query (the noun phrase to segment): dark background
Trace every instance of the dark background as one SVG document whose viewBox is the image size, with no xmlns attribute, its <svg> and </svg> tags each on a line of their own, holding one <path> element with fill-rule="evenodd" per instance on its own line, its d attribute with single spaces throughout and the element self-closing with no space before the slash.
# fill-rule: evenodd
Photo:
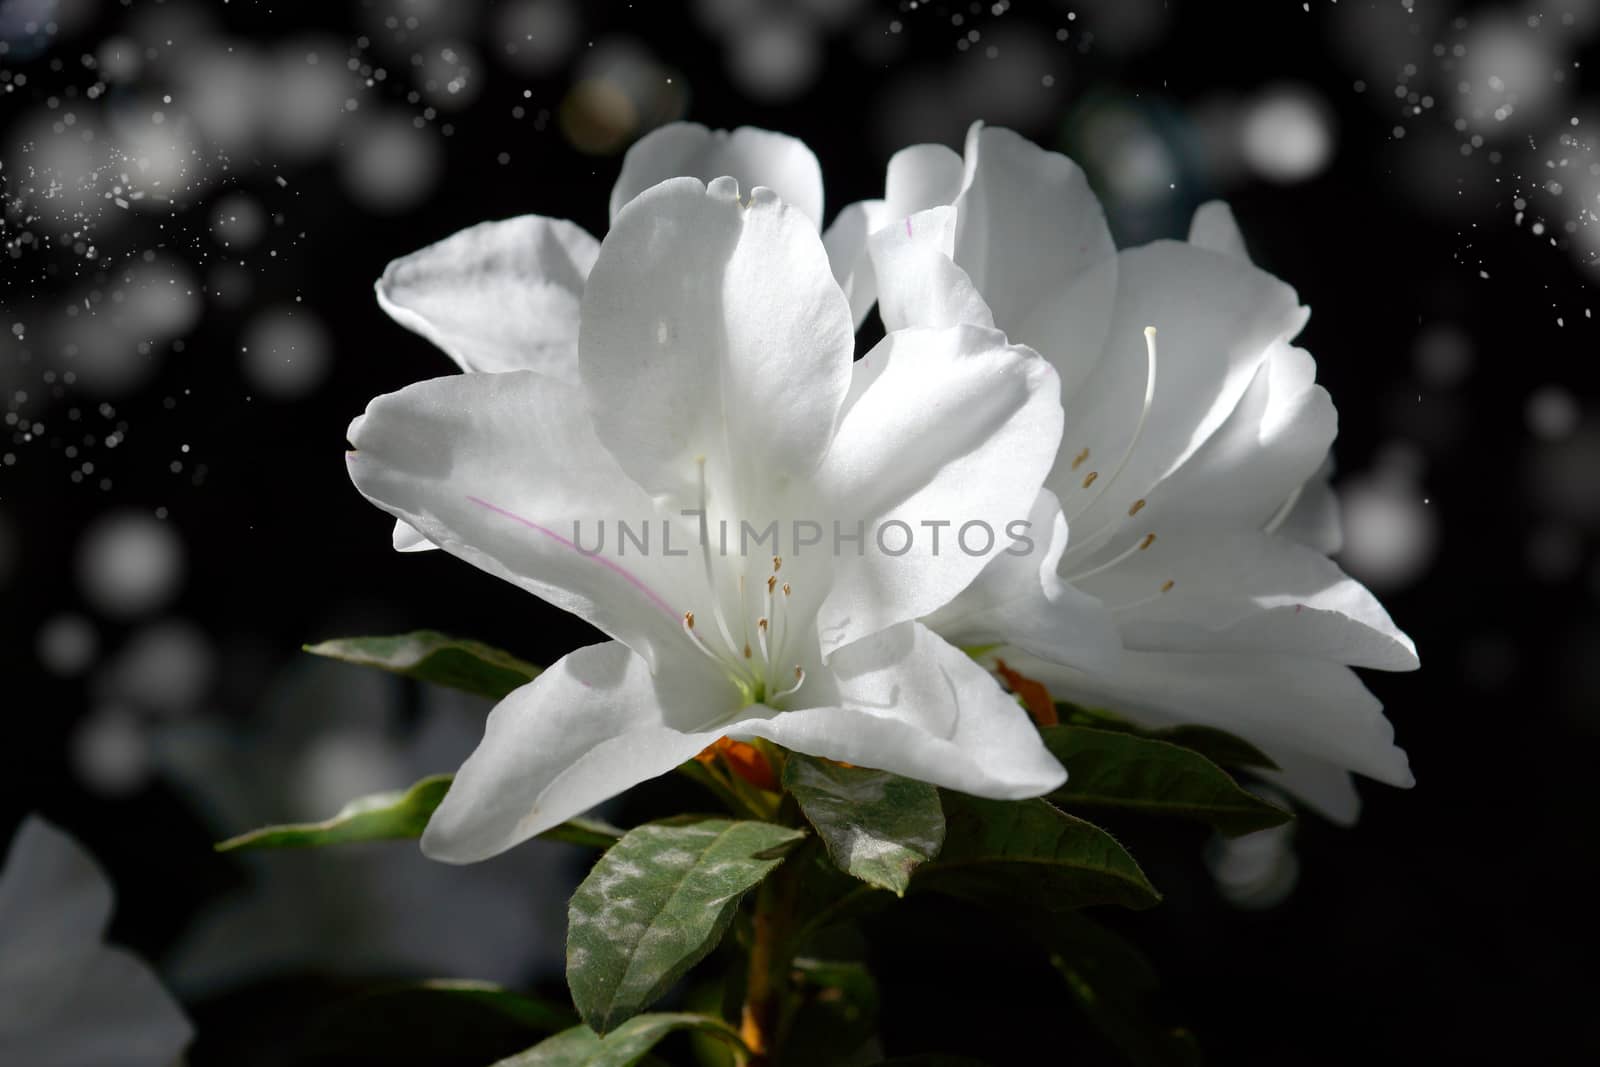
<svg viewBox="0 0 1600 1067">
<path fill-rule="evenodd" d="M 530 212 L 571 218 L 600 235 L 622 148 L 645 127 L 680 115 L 716 127 L 756 124 L 802 137 L 820 157 L 832 212 L 880 190 L 888 154 L 914 140 L 958 141 L 972 118 L 1011 126 L 1086 163 L 1124 243 L 1182 234 L 1196 204 L 1229 198 L 1257 261 L 1295 286 L 1315 313 L 1303 337 L 1341 411 L 1335 485 L 1347 494 L 1347 568 L 1370 583 L 1422 652 L 1420 673 L 1371 676 L 1419 781 L 1409 793 L 1364 783 L 1365 813 L 1353 830 L 1301 819 L 1294 892 L 1267 910 L 1230 906 L 1206 871 L 1204 835 L 1142 825 L 1124 833 L 1167 899 L 1155 912 L 1108 918 L 1155 960 L 1171 1016 L 1191 1026 L 1213 1063 L 1595 1062 L 1593 742 L 1600 724 L 1600 425 L 1596 405 L 1600 89 L 1593 77 L 1600 3 L 1027 3 L 764 2 L 519 4 L 338 0 L 299 5 L 0 1 L 0 183 L 6 201 L 0 269 L 0 675 L 5 681 L 1 835 L 32 809 L 78 834 L 105 864 L 120 893 L 113 936 L 161 964 L 180 949 L 194 919 L 262 873 L 208 847 L 239 826 L 195 779 L 314 750 L 322 714 L 389 752 L 438 709 L 397 684 L 375 726 L 340 680 L 305 673 L 302 641 L 428 626 L 481 638 L 545 663 L 590 639 L 581 625 L 443 555 L 391 553 L 388 519 L 359 499 L 342 471 L 343 429 L 373 395 L 453 369 L 445 357 L 383 316 L 370 291 L 385 262 L 479 220 Z M 918 902 L 879 921 L 888 1051 L 991 1050 L 994 1063 L 1117 1062 L 1078 1021 L 1029 947 L 975 915 Z M 337 979 L 310 957 L 244 981 L 178 983 L 201 1032 L 192 1063 L 284 1062 L 316 1004 L 360 974 L 427 974 L 452 957 L 404 961 L 378 951 L 348 957 Z M 224 76 L 196 56 L 280 56 L 286 73 L 244 94 L 257 134 L 229 136 Z M 302 377 L 251 369 L 247 349 L 277 307 L 301 330 L 285 359 Z M 542 903 L 544 953 L 505 966 L 559 992 L 560 900 Z M 95 122 L 119 156 L 85 178 L 49 154 Z M 129 575 L 95 578 L 93 532 L 121 514 L 159 527 L 105 550 Z M 403 847 L 362 890 L 384 900 L 428 865 Z M 618 811 L 628 821 L 684 798 L 658 785 Z M 306 39 L 328 77 L 295 98 Z M 1330 150 L 1275 157 L 1308 129 L 1326 133 Z M 225 215 L 253 203 L 260 236 L 240 240 Z M 1238 147 L 1253 115 L 1267 132 L 1267 158 Z M 1311 101 L 1276 127 L 1261 112 L 1280 99 Z M 303 815 L 267 798 L 247 810 L 262 820 Z M 156 249 L 160 300 L 135 270 Z M 558 889 L 576 862 L 562 853 L 549 862 Z M 325 782 L 366 781 L 324 760 Z M 439 930 L 458 921 L 441 882 Z"/>
</svg>

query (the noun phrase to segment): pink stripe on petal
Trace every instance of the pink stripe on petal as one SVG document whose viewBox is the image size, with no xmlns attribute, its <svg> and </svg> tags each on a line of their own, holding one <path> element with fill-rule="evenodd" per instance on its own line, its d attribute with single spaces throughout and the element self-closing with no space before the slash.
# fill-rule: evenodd
<svg viewBox="0 0 1600 1067">
<path fill-rule="evenodd" d="M 645 582 L 632 572 L 610 559 L 594 553 L 584 552 L 573 542 L 546 527 L 482 499 L 469 495 L 466 499 L 479 506 L 523 525 L 615 573 L 631 584 L 665 614 L 676 621 L 682 614 L 675 610 Z"/>
</svg>

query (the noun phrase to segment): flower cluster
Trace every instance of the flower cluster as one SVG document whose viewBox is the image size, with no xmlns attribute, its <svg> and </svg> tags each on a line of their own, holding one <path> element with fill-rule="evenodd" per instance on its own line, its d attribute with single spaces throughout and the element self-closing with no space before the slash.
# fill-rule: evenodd
<svg viewBox="0 0 1600 1067">
<path fill-rule="evenodd" d="M 884 198 L 846 206 L 824 232 L 821 169 L 805 145 L 776 133 L 672 124 L 631 149 L 610 200 L 611 228 L 601 241 L 569 222 L 532 215 L 476 226 L 389 265 L 376 292 L 395 320 L 435 342 L 464 370 L 376 398 L 350 428 L 349 472 L 359 491 L 397 519 L 397 548 L 440 548 L 579 616 L 611 639 L 574 652 L 502 699 L 422 836 L 429 856 L 462 863 L 497 854 L 715 746 L 742 742 L 892 773 L 979 797 L 1016 801 L 1057 790 L 1067 775 L 1014 693 L 1042 685 L 1053 699 L 1110 710 L 1151 726 L 1200 723 L 1242 736 L 1277 767 L 1262 773 L 1335 820 L 1356 817 L 1351 771 L 1404 787 L 1412 780 L 1388 721 L 1351 668 L 1413 669 L 1416 651 L 1372 596 L 1327 559 L 1338 543 L 1337 512 L 1323 472 L 1337 422 L 1310 355 L 1290 343 L 1308 317 L 1291 288 L 1251 264 L 1226 206 L 1202 207 L 1187 239 L 1118 251 L 1081 169 L 1003 129 L 974 126 L 962 156 L 934 144 L 905 148 L 889 163 Z M 932 530 L 936 536 L 787 553 L 731 550 L 712 531 L 779 528 Z M 613 540 L 580 546 L 573 531 L 617 515 L 658 527 L 670 553 Z M 875 304 L 886 335 L 857 360 L 856 332 Z M 979 526 L 1004 535 L 949 551 L 958 530 Z"/>
</svg>

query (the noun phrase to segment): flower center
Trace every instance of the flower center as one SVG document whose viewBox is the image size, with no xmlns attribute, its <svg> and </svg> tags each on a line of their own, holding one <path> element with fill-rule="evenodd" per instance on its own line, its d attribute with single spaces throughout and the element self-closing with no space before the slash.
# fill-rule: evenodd
<svg viewBox="0 0 1600 1067">
<path fill-rule="evenodd" d="M 739 690 L 745 706 L 760 703 L 773 707 L 800 689 L 806 679 L 803 667 L 786 659 L 792 586 L 781 579 L 782 557 L 771 556 L 772 567 L 753 603 L 744 569 L 736 576 L 738 599 L 737 634 L 726 616 L 711 557 L 704 457 L 700 457 L 698 529 L 706 591 L 714 624 L 713 632 L 698 624 L 695 611 L 685 611 L 682 618 L 683 631 L 693 646 L 723 670 Z"/>
</svg>

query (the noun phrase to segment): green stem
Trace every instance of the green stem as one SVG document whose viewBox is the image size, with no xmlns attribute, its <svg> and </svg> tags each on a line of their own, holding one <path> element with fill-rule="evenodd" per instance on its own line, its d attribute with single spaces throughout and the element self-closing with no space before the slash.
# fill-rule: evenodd
<svg viewBox="0 0 1600 1067">
<path fill-rule="evenodd" d="M 740 1035 L 753 1053 L 747 1067 L 777 1067 L 777 1054 L 795 947 L 794 922 L 800 883 L 816 842 L 814 837 L 801 844 L 757 890 L 744 1001 L 740 1023 Z M 779 821 L 787 825 L 799 825 L 803 821 L 793 797 L 785 793 L 779 809 Z"/>
<path fill-rule="evenodd" d="M 733 814 L 765 821 L 771 818 L 770 813 L 760 810 L 711 767 L 697 760 L 692 759 L 680 765 L 677 770 L 705 787 L 717 796 Z"/>
</svg>

